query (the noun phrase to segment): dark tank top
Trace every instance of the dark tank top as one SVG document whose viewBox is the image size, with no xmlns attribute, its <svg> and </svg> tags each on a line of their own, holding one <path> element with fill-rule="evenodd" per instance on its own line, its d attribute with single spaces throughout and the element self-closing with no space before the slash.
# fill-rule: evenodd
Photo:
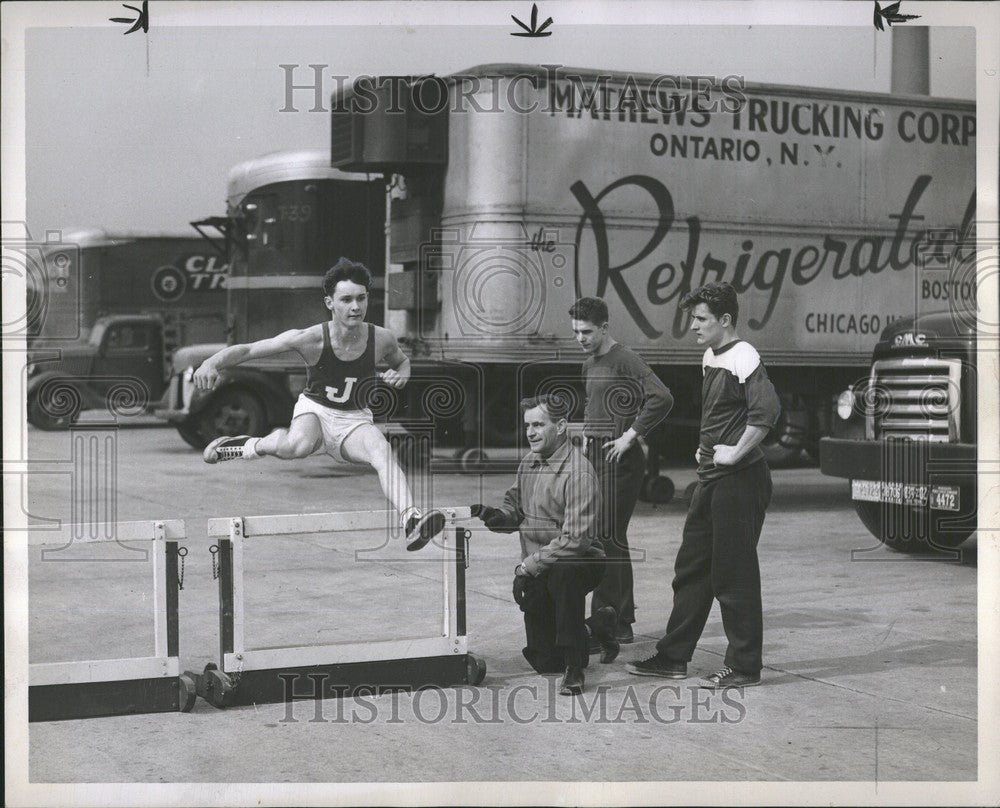
<svg viewBox="0 0 1000 808">
<path fill-rule="evenodd" d="M 323 323 L 323 349 L 317 364 L 308 368 L 307 384 L 303 394 L 314 402 L 334 409 L 347 410 L 359 410 L 367 406 L 365 402 L 373 384 L 370 380 L 376 378 L 375 365 L 375 333 L 373 324 L 367 324 L 367 344 L 365 350 L 357 359 L 346 361 L 339 359 L 334 353 L 329 334 L 329 324 Z"/>
</svg>

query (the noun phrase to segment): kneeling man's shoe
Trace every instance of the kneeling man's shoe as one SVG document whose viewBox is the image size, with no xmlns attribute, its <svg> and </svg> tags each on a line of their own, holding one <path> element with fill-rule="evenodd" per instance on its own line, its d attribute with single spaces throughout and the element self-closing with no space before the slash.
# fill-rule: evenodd
<svg viewBox="0 0 1000 808">
<path fill-rule="evenodd" d="M 749 674 L 737 671 L 727 666 L 704 678 L 699 681 L 699 687 L 711 689 L 722 689 L 732 687 L 745 687 L 759 685 L 761 680 L 760 673 Z"/>
<path fill-rule="evenodd" d="M 578 666 L 568 666 L 560 682 L 559 694 L 564 695 L 578 695 L 583 693 L 585 680 L 583 669 Z"/>
</svg>

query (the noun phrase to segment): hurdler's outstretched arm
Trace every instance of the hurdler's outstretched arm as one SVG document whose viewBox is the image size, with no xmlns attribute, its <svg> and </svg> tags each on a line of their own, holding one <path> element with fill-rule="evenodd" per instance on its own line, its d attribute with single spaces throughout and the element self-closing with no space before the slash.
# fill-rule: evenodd
<svg viewBox="0 0 1000 808">
<path fill-rule="evenodd" d="M 309 329 L 294 329 L 282 333 L 274 337 L 250 343 L 228 346 L 205 360 L 195 373 L 193 379 L 197 389 L 212 389 L 218 381 L 221 370 L 250 360 L 268 357 L 293 350 L 301 354 L 301 347 L 309 337 Z"/>
</svg>

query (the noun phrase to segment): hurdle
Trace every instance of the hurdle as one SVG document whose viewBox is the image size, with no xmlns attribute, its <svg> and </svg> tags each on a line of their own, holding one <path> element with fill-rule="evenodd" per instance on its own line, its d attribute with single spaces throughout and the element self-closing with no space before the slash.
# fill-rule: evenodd
<svg viewBox="0 0 1000 808">
<path fill-rule="evenodd" d="M 395 511 L 374 511 L 214 518 L 208 520 L 208 538 L 217 540 L 219 596 L 219 664 L 210 663 L 200 675 L 195 672 L 197 693 L 218 708 L 287 701 L 292 698 L 333 698 L 354 695 L 361 689 L 378 692 L 481 683 L 486 673 L 485 661 L 468 651 L 466 624 L 466 573 L 470 532 L 457 523 L 471 517 L 469 507 L 439 509 L 446 515 L 442 559 L 441 622 L 434 634 L 415 638 L 247 649 L 244 634 L 244 544 L 249 540 L 300 534 L 377 530 L 395 522 Z M 292 695 L 300 678 L 309 694 Z"/>
<path fill-rule="evenodd" d="M 61 545 L 63 550 L 74 543 L 151 542 L 154 628 L 153 656 L 29 664 L 29 722 L 50 721 L 144 713 L 177 711 L 189 712 L 194 705 L 196 693 L 195 683 L 190 677 L 180 674 L 178 651 L 179 639 L 178 599 L 179 582 L 178 559 L 187 553 L 179 553 L 178 541 L 186 539 L 185 523 L 179 519 L 114 523 L 100 528 L 110 534 L 97 534 L 97 526 L 77 524 L 66 526 L 71 539 L 29 533 L 29 546 Z"/>
</svg>

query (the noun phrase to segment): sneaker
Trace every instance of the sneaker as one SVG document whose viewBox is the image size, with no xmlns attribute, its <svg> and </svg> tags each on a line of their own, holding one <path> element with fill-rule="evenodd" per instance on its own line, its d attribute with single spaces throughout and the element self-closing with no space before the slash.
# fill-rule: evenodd
<svg viewBox="0 0 1000 808">
<path fill-rule="evenodd" d="M 629 673 L 646 676 L 655 676 L 674 679 L 684 679 L 687 675 L 687 663 L 676 661 L 666 658 L 658 652 L 649 658 L 627 664 L 626 669 Z"/>
<path fill-rule="evenodd" d="M 242 459 L 244 455 L 244 446 L 248 441 L 254 439 L 250 436 L 242 435 L 240 436 L 224 436 L 217 438 L 208 444 L 203 452 L 203 458 L 206 463 L 213 464 L 230 460 Z"/>
<path fill-rule="evenodd" d="M 560 695 L 579 695 L 583 693 L 585 682 L 585 676 L 582 668 L 577 666 L 568 666 L 559 684 L 559 691 Z"/>
<path fill-rule="evenodd" d="M 633 629 L 631 624 L 622 624 L 618 626 L 615 639 L 621 644 L 630 644 L 634 642 L 634 636 Z"/>
<path fill-rule="evenodd" d="M 431 510 L 424 514 L 411 516 L 406 522 L 405 531 L 408 551 L 415 551 L 422 548 L 443 531 L 446 521 L 445 515 L 440 510 Z"/>
<path fill-rule="evenodd" d="M 731 687 L 744 687 L 758 685 L 761 680 L 760 673 L 750 674 L 737 671 L 727 666 L 700 680 L 698 686 L 702 688 L 715 689 L 721 689 Z"/>
<path fill-rule="evenodd" d="M 591 637 L 590 654 L 599 653 L 601 664 L 610 664 L 618 655 L 621 646 L 614 636 L 617 621 L 617 613 L 613 606 L 605 606 L 597 610 L 587 622 Z"/>
</svg>

